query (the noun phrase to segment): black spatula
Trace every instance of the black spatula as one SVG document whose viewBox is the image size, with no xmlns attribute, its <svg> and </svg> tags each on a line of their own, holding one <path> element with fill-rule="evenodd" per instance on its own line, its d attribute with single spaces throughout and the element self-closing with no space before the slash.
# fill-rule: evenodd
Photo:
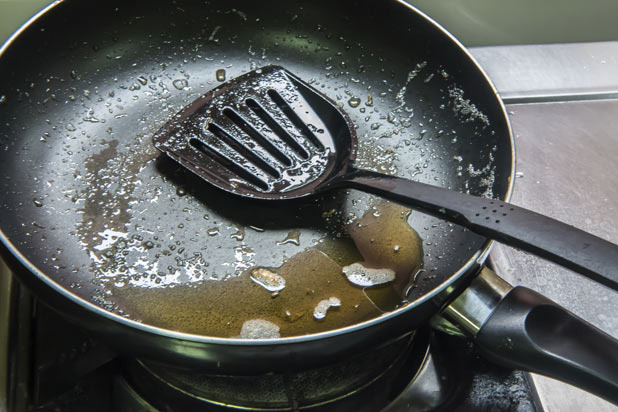
<svg viewBox="0 0 618 412">
<path fill-rule="evenodd" d="M 578 272 L 613 289 L 618 291 L 618 246 L 566 224 L 499 200 L 486 199 L 371 171 L 355 169 L 354 164 L 357 140 L 351 120 L 336 103 L 281 67 L 269 66 L 240 76 L 212 90 L 181 111 L 154 136 L 154 144 L 162 152 L 214 185 L 233 194 L 256 199 L 281 200 L 303 197 L 334 188 L 347 187 L 369 192 L 468 228 L 476 233 L 535 254 Z"/>
</svg>

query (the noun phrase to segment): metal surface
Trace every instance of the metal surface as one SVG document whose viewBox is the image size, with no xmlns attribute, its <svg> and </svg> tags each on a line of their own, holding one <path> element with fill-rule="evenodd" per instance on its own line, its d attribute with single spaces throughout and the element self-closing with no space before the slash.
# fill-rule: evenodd
<svg viewBox="0 0 618 412">
<path fill-rule="evenodd" d="M 119 304 L 109 299 L 135 280 L 99 262 L 124 260 L 123 247 L 107 243 L 104 228 L 125 232 L 133 251 L 148 264 L 154 255 L 176 264 L 174 252 L 187 259 L 207 244 L 209 261 L 223 256 L 235 266 L 237 247 L 253 244 L 258 266 L 276 266 L 280 258 L 294 253 L 296 245 L 274 246 L 290 228 L 279 210 L 236 203 L 181 174 L 164 175 L 150 150 L 150 137 L 165 120 L 213 85 L 223 64 L 231 78 L 253 66 L 275 62 L 334 91 L 345 105 L 349 99 L 346 90 L 368 99 L 366 89 L 371 86 L 372 101 L 351 115 L 370 150 L 397 155 L 392 164 L 401 174 L 416 174 L 418 180 L 497 197 L 508 197 L 512 172 L 512 143 L 503 107 L 481 71 L 455 40 L 401 2 L 364 3 L 358 8 L 342 2 L 316 2 L 301 11 L 291 2 L 273 11 L 242 1 L 243 11 L 227 3 L 205 9 L 190 0 L 179 7 L 167 2 L 157 3 L 167 11 L 121 2 L 105 2 L 96 15 L 100 24 L 116 31 L 114 36 L 91 30 L 91 22 L 79 18 L 91 10 L 84 2 L 66 1 L 58 5 L 22 36 L 3 55 L 5 109 L 2 113 L 10 124 L 2 138 L 7 150 L 2 152 L 3 173 L 11 169 L 11 179 L 2 181 L 7 209 L 13 211 L 0 217 L 14 266 L 23 268 L 17 273 L 40 296 L 75 322 L 105 337 L 125 353 L 194 366 L 196 361 L 209 368 L 228 368 L 246 372 L 248 362 L 263 370 L 292 367 L 314 362 L 329 362 L 341 355 L 384 342 L 425 321 L 444 302 L 440 290 L 460 284 L 485 254 L 486 239 L 420 214 L 411 214 L 411 226 L 424 228 L 425 271 L 419 275 L 408 306 L 369 320 L 338 330 L 276 340 L 250 340 L 217 338 L 175 331 L 177 321 L 167 328 L 128 319 Z M 209 216 L 222 222 L 221 230 L 244 216 L 246 224 L 266 212 L 278 230 L 246 234 L 243 245 L 234 237 L 204 237 L 202 218 L 207 204 L 218 209 Z M 169 281 L 166 274 L 150 268 L 137 279 L 149 286 L 148 293 L 164 290 L 166 299 L 150 299 L 160 305 L 174 292 L 186 303 L 188 295 L 158 287 L 154 280 Z M 171 234 L 192 248 L 175 247 L 173 252 L 157 239 Z M 390 22 L 377 38 L 369 28 L 366 17 Z M 372 125 L 393 110 L 396 124 L 385 122 L 378 133 Z M 301 250 L 314 244 L 316 235 L 309 229 L 300 241 Z M 187 221 L 186 208 L 201 218 L 191 222 L 192 230 L 179 230 Z M 290 217 L 293 224 L 312 225 L 305 213 Z M 206 303 L 201 293 L 195 293 L 194 306 Z M 130 296 L 123 304 L 142 303 L 146 300 Z M 21 47 L 38 58 L 24 61 Z M 164 27 L 163 40 L 148 35 Z M 161 187 L 164 195 L 146 191 L 154 186 Z M 207 29 L 195 32 L 209 17 Z M 24 228 L 15 215 L 30 222 Z M 311 212 L 320 220 L 323 210 Z M 177 313 L 177 306 L 164 313 Z M 375 160 L 371 151 L 365 157 Z"/>
<path fill-rule="evenodd" d="M 614 242 L 618 239 L 618 185 L 612 172 L 618 160 L 618 124 L 616 117 L 618 101 L 575 102 L 509 106 L 514 129 L 517 135 L 519 155 L 517 169 L 520 177 L 516 181 L 517 190 L 513 202 L 566 221 Z M 618 338 L 618 318 L 612 314 L 618 313 L 618 300 L 613 292 L 583 279 L 577 274 L 556 267 L 524 253 L 499 245 L 492 254 L 497 273 L 513 283 L 527 286 L 537 290 L 613 336 Z M 581 410 L 617 410 L 610 405 L 563 384 L 535 375 L 533 379 L 545 408 L 551 411 L 559 411 L 574 407 Z M 547 153 L 547 147 L 560 147 L 559 152 Z M 582 298 L 578 293 L 586 289 L 586 295 L 593 298 Z M 584 201 L 589 207 L 581 207 Z"/>
<path fill-rule="evenodd" d="M 0 412 L 8 409 L 9 372 L 9 353 L 11 309 L 12 300 L 11 297 L 11 291 L 14 280 L 9 269 L 4 262 L 0 260 Z"/>
<path fill-rule="evenodd" d="M 473 55 L 485 69 L 499 91 L 506 104 L 539 102 L 583 100 L 618 98 L 618 42 L 599 42 L 595 43 L 540 45 L 528 45 L 504 47 L 481 47 L 470 49 Z"/>
<path fill-rule="evenodd" d="M 425 361 L 415 377 L 399 396 L 385 408 L 382 412 L 416 412 L 432 410 L 443 403 L 447 395 L 445 388 L 446 384 L 444 377 L 435 362 L 432 355 L 428 351 Z"/>
<path fill-rule="evenodd" d="M 618 161 L 618 119 L 618 101 L 612 100 L 555 102 L 556 96 L 566 96 L 567 100 L 583 91 L 592 91 L 591 95 L 579 95 L 578 100 L 593 99 L 600 96 L 609 97 L 618 89 L 618 70 L 610 69 L 615 62 L 618 42 L 595 44 L 554 45 L 472 49 L 494 81 L 510 101 L 526 101 L 530 96 L 547 94 L 548 103 L 530 104 L 514 104 L 508 106 L 517 144 L 517 177 L 512 202 L 567 222 L 613 242 L 618 240 L 618 183 L 613 172 Z M 618 318 L 612 314 L 618 313 L 618 301 L 614 293 L 575 274 L 529 255 L 498 244 L 492 252 L 492 259 L 497 273 L 510 282 L 535 289 L 613 336 L 618 338 Z M 616 407 L 571 386 L 537 375 L 532 376 L 545 411 L 579 410 L 614 411 Z M 572 56 L 571 64 L 565 64 L 567 54 Z M 559 56 L 560 65 L 552 60 L 553 56 Z M 606 72 L 602 67 L 611 67 Z"/>
<path fill-rule="evenodd" d="M 10 303 L 8 326 L 8 354 L 4 368 L 8 376 L 5 401 L 10 411 L 15 410 L 21 411 L 26 409 L 30 398 L 33 394 L 33 389 L 31 384 L 33 376 L 33 371 L 30 366 L 33 360 L 33 344 L 32 337 L 33 329 L 31 319 L 36 305 L 31 295 L 20 283 L 13 279 L 6 293 Z"/>
<path fill-rule="evenodd" d="M 545 0 L 541 2 L 529 0 L 489 2 L 485 0 L 466 0 L 454 2 L 447 2 L 431 0 L 407 0 L 438 21 L 459 38 L 468 46 L 491 46 L 504 45 L 601 41 L 606 40 L 615 40 L 617 35 L 614 17 L 618 14 L 618 5 L 612 0 L 595 0 L 584 2 L 573 0 Z"/>
<path fill-rule="evenodd" d="M 441 315 L 448 319 L 465 330 L 469 335 L 473 336 L 477 333 L 496 307 L 503 297 L 511 290 L 512 286 L 494 274 L 491 269 L 485 267 L 475 279 L 471 282 L 470 286 L 445 308 Z"/>
<path fill-rule="evenodd" d="M 173 409 L 226 411 L 230 409 L 240 409 L 270 411 L 292 411 L 305 410 L 329 412 L 346 412 L 351 410 L 372 412 L 380 409 L 391 401 L 393 395 L 402 390 L 402 384 L 411 381 L 425 360 L 429 345 L 430 331 L 426 329 L 411 337 L 358 356 L 322 367 L 280 374 L 279 373 L 253 376 L 231 376 L 174 369 L 168 366 L 130 360 L 125 365 L 126 377 L 130 384 L 142 397 L 161 410 Z"/>
</svg>

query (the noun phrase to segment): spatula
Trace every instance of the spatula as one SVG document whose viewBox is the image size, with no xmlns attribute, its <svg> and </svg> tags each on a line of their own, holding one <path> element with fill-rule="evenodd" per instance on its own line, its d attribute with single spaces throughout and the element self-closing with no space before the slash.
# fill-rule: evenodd
<svg viewBox="0 0 618 412">
<path fill-rule="evenodd" d="M 322 191 L 345 187 L 368 192 L 465 227 L 476 233 L 532 253 L 580 273 L 618 291 L 618 246 L 574 227 L 528 210 L 499 200 L 478 197 L 397 177 L 354 168 L 357 139 L 351 120 L 339 105 L 282 67 L 268 66 L 248 73 L 229 81 L 210 91 L 185 108 L 159 130 L 154 138 L 154 146 L 177 162 L 220 189 L 247 198 L 281 201 L 312 195 Z"/>
</svg>

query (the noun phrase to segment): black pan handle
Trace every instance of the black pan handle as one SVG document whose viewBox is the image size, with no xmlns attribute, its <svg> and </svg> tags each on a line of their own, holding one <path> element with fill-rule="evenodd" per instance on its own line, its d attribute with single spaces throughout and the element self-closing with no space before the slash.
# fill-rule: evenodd
<svg viewBox="0 0 618 412">
<path fill-rule="evenodd" d="M 529 252 L 580 273 L 606 286 L 618 291 L 618 246 L 574 227 L 523 208 L 498 200 L 482 198 L 397 177 L 385 175 L 370 171 L 353 169 L 334 184 L 338 186 L 346 186 L 381 196 L 418 210 L 469 228 L 473 232 Z"/>
<path fill-rule="evenodd" d="M 516 287 L 509 292 L 493 311 L 476 335 L 475 341 L 481 352 L 489 359 L 504 366 L 536 372 L 573 384 L 618 405 L 618 341 L 550 300 L 534 291 L 524 287 Z"/>
</svg>

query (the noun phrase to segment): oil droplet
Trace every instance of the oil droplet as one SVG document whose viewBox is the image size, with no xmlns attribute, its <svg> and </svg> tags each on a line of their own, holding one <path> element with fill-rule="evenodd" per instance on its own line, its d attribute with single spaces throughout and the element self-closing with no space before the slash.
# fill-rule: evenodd
<svg viewBox="0 0 618 412">
<path fill-rule="evenodd" d="M 177 79 L 172 82 L 174 87 L 179 90 L 183 90 L 184 88 L 188 87 L 188 81 L 185 79 Z"/>
<path fill-rule="evenodd" d="M 373 100 L 372 95 L 368 95 L 367 98 L 365 105 L 368 106 L 373 106 Z"/>
<path fill-rule="evenodd" d="M 178 187 L 176 191 L 176 194 L 180 197 L 182 197 L 186 195 L 187 193 L 186 189 L 183 187 Z"/>
<path fill-rule="evenodd" d="M 280 337 L 280 328 L 275 324 L 271 322 L 265 320 L 259 319 L 253 319 L 244 322 L 241 328 L 240 334 L 240 338 L 245 339 L 275 339 Z"/>
<path fill-rule="evenodd" d="M 299 241 L 300 235 L 300 231 L 298 230 L 293 230 L 288 233 L 285 239 L 282 240 L 277 242 L 277 245 L 282 245 L 290 243 L 295 245 L 298 246 L 300 245 L 300 239 Z"/>
<path fill-rule="evenodd" d="M 42 207 L 43 205 L 43 204 L 40 200 L 35 198 L 34 200 L 33 198 L 33 202 L 36 207 Z"/>
<path fill-rule="evenodd" d="M 363 287 L 367 287 L 374 286 L 391 282 L 395 280 L 395 273 L 392 269 L 384 268 L 375 269 L 373 268 L 368 268 L 359 263 L 355 263 L 351 265 L 343 267 L 343 272 L 349 281 L 355 285 Z"/>
<path fill-rule="evenodd" d="M 221 82 L 225 81 L 226 77 L 226 73 L 225 69 L 218 69 L 215 74 L 216 76 L 216 80 Z"/>
<path fill-rule="evenodd" d="M 0 98 L 0 104 L 2 104 L 6 103 L 7 99 L 6 95 L 1 95 Z"/>
<path fill-rule="evenodd" d="M 524 173 L 522 172 L 516 172 L 515 177 L 518 178 L 522 178 L 524 177 Z"/>
<path fill-rule="evenodd" d="M 329 299 L 321 300 L 318 304 L 314 309 L 314 313 L 313 314 L 315 319 L 320 320 L 325 318 L 326 314 L 331 307 L 341 307 L 341 302 L 338 298 L 334 297 L 330 297 Z"/>
<path fill-rule="evenodd" d="M 208 229 L 207 232 L 208 236 L 215 236 L 219 234 L 219 228 L 215 227 L 215 228 Z"/>
<path fill-rule="evenodd" d="M 353 97 L 348 100 L 348 104 L 352 107 L 355 108 L 359 106 L 361 102 L 361 99 L 357 97 Z"/>
<path fill-rule="evenodd" d="M 142 75 L 142 76 L 137 77 L 138 82 L 142 85 L 146 85 L 148 81 L 148 79 Z"/>
<path fill-rule="evenodd" d="M 279 292 L 285 288 L 286 282 L 284 278 L 278 274 L 267 269 L 263 268 L 256 268 L 251 271 L 250 279 L 254 282 L 265 288 L 268 292 Z"/>
</svg>

